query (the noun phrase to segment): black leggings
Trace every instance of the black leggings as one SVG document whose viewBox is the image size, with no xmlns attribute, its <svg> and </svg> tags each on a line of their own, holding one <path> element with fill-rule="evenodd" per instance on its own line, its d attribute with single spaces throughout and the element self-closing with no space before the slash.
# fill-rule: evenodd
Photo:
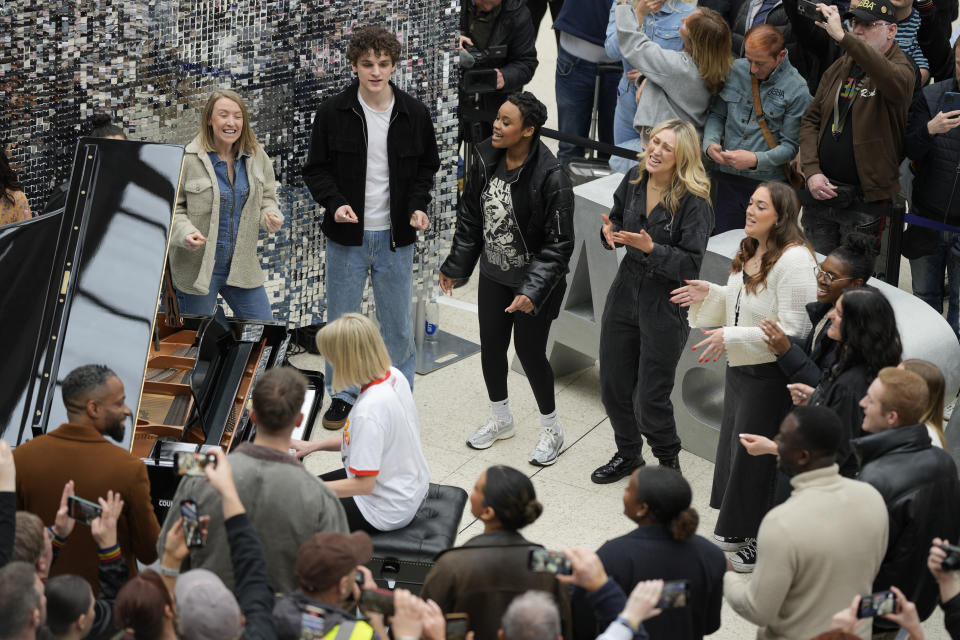
<svg viewBox="0 0 960 640">
<path fill-rule="evenodd" d="M 361 530 L 371 534 L 381 533 L 382 531 L 378 529 L 366 520 L 359 509 L 353 497 L 339 498 L 346 515 L 350 532 Z M 347 479 L 347 475 L 346 470 L 341 468 L 324 474 L 319 475 L 320 479 L 326 482 L 330 481 Z"/>
<path fill-rule="evenodd" d="M 510 306 L 515 296 L 513 289 L 489 279 L 481 273 L 479 277 L 478 294 L 478 308 L 482 371 L 489 398 L 494 403 L 508 398 L 507 376 L 508 372 L 507 350 L 513 333 L 515 350 L 530 384 L 541 414 L 551 414 L 555 409 L 554 375 L 546 354 L 546 345 L 551 323 L 556 316 L 565 287 L 558 285 L 536 315 L 519 312 L 505 313 L 504 309 Z"/>
</svg>

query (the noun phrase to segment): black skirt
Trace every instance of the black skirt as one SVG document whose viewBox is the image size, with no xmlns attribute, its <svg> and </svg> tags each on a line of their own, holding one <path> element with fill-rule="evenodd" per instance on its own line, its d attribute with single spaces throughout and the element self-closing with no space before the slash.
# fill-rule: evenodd
<svg viewBox="0 0 960 640">
<path fill-rule="evenodd" d="M 738 434 L 747 433 L 762 435 L 772 439 L 777 435 L 780 423 L 792 406 L 790 396 L 786 386 L 788 382 L 776 362 L 758 365 L 728 366 L 726 372 L 723 412 L 714 473 L 710 506 L 720 510 L 715 530 L 715 534 L 726 537 L 751 538 L 756 536 L 761 520 L 774 504 L 777 479 L 777 459 L 771 455 L 750 456 L 740 443 Z"/>
</svg>

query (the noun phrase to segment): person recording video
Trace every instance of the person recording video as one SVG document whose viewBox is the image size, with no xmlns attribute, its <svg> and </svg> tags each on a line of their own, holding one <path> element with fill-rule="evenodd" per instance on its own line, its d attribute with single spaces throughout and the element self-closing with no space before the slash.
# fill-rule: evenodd
<svg viewBox="0 0 960 640">
<path fill-rule="evenodd" d="M 509 94 L 519 90 L 532 79 L 538 63 L 535 45 L 536 35 L 524 0 L 469 0 L 461 4 L 459 45 L 462 74 L 459 89 L 461 139 L 470 142 L 479 142 L 491 136 L 493 116 Z M 489 118 L 469 112 L 477 110 L 489 114 Z"/>
</svg>

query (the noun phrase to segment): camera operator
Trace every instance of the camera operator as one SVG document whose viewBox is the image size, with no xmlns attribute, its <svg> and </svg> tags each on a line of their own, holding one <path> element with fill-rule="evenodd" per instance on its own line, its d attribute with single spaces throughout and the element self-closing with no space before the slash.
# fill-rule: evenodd
<svg viewBox="0 0 960 640">
<path fill-rule="evenodd" d="M 926 564 L 939 586 L 940 604 L 944 614 L 944 625 L 951 638 L 955 640 L 960 638 L 960 597 L 960 583 L 957 572 L 960 567 L 960 554 L 955 547 L 948 552 L 943 546 L 949 546 L 949 541 L 934 537 Z"/>
<path fill-rule="evenodd" d="M 536 37 L 530 15 L 524 0 L 465 0 L 461 5 L 459 46 L 463 71 L 459 91 L 461 139 L 468 142 L 481 142 L 492 135 L 492 118 L 479 120 L 477 115 L 469 116 L 467 112 L 478 110 L 492 114 L 496 113 L 509 94 L 519 90 L 532 79 L 538 63 L 535 45 Z"/>
</svg>

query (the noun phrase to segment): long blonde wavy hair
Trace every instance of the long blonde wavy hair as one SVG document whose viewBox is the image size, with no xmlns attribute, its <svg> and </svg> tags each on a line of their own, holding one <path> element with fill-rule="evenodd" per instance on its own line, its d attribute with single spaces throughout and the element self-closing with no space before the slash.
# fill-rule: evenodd
<svg viewBox="0 0 960 640">
<path fill-rule="evenodd" d="M 697 66 L 700 75 L 712 95 L 720 91 L 730 72 L 734 59 L 732 53 L 731 34 L 730 27 L 719 13 L 709 8 L 701 6 L 687 18 L 686 26 L 689 40 L 685 43 L 685 48 Z"/>
<path fill-rule="evenodd" d="M 688 193 L 709 201 L 710 191 L 710 182 L 701 159 L 700 142 L 698 134 L 691 123 L 678 119 L 669 119 L 655 126 L 650 133 L 650 140 L 666 129 L 672 129 L 676 136 L 674 151 L 676 162 L 670 186 L 663 196 L 662 205 L 672 214 L 677 212 L 682 198 Z M 632 184 L 638 184 L 646 176 L 645 162 L 648 150 L 638 154 L 639 168 L 638 178 Z"/>
</svg>

